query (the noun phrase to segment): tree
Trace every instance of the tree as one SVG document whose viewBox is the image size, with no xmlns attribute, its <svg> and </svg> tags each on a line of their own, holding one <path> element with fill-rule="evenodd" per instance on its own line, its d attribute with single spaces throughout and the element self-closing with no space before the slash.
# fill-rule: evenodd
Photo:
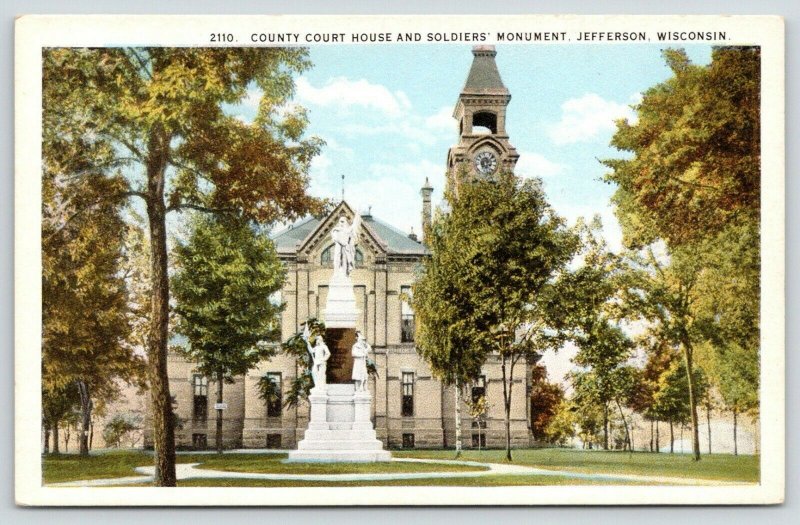
<svg viewBox="0 0 800 525">
<path fill-rule="evenodd" d="M 735 344 L 720 348 L 718 365 L 720 393 L 726 406 L 730 409 L 733 415 L 733 430 L 734 454 L 738 455 L 738 446 L 737 435 L 739 414 L 758 410 L 758 395 L 759 373 L 758 362 L 752 360 L 748 350 Z"/>
<path fill-rule="evenodd" d="M 703 341 L 701 317 L 698 306 L 697 281 L 703 267 L 703 261 L 688 247 L 681 248 L 668 255 L 657 256 L 652 246 L 641 254 L 631 254 L 629 259 L 632 269 L 625 300 L 630 312 L 634 312 L 641 320 L 651 323 L 650 329 L 655 336 L 670 347 L 679 350 L 683 359 L 683 368 L 687 377 L 686 385 L 689 404 L 689 413 L 692 429 L 693 459 L 700 461 L 699 428 L 697 406 L 701 397 L 698 391 L 699 386 L 695 384 L 695 369 L 694 360 L 695 346 Z"/>
<path fill-rule="evenodd" d="M 61 423 L 70 413 L 74 412 L 79 403 L 78 392 L 70 385 L 59 387 L 47 386 L 43 382 L 42 395 L 42 418 L 45 431 L 45 453 L 49 452 L 48 442 L 48 438 L 52 435 L 53 444 L 52 453 L 56 454 L 60 453 L 59 434 L 59 427 Z"/>
<path fill-rule="evenodd" d="M 247 221 L 230 217 L 223 218 L 199 214 L 193 218 L 189 240 L 175 248 L 178 271 L 172 279 L 178 319 L 177 332 L 187 337 L 188 343 L 185 353 L 190 360 L 196 363 L 199 372 L 216 379 L 218 404 L 223 403 L 223 383 L 232 382 L 234 376 L 244 374 L 261 360 L 274 356 L 275 346 L 267 344 L 279 338 L 279 317 L 282 307 L 271 304 L 269 297 L 282 288 L 285 277 L 285 271 L 269 238 L 256 232 Z M 223 410 L 218 408 L 216 426 L 216 448 L 218 453 L 222 453 Z"/>
<path fill-rule="evenodd" d="M 636 374 L 628 363 L 634 345 L 620 328 L 618 318 L 623 316 L 620 300 L 624 271 L 619 257 L 609 251 L 602 236 L 602 225 L 598 216 L 589 224 L 579 221 L 575 228 L 581 242 L 580 250 L 576 255 L 572 269 L 561 274 L 553 287 L 550 308 L 555 314 L 556 326 L 577 346 L 578 351 L 572 362 L 582 368 L 581 372 L 572 375 L 576 402 L 583 405 L 595 403 L 603 410 L 603 447 L 609 449 L 609 410 L 618 409 L 625 431 L 627 446 L 631 448 L 630 432 L 622 407 L 632 395 Z"/>
<path fill-rule="evenodd" d="M 120 185 L 120 177 L 104 178 L 88 166 L 89 172 L 77 180 L 71 180 L 70 174 L 103 156 L 88 145 L 78 154 L 65 153 L 61 148 L 64 139 L 45 124 L 43 140 L 42 209 L 42 320 L 43 324 L 42 357 L 42 379 L 45 392 L 60 397 L 65 387 L 77 390 L 80 407 L 80 456 L 87 456 L 89 451 L 89 435 L 94 404 L 114 399 L 119 393 L 119 382 L 141 383 L 144 362 L 131 345 L 126 283 L 120 274 L 124 263 L 123 240 L 125 226 L 122 217 L 122 203 L 119 198 L 108 198 L 107 193 Z M 80 215 L 74 214 L 89 203 L 97 204 Z"/>
<path fill-rule="evenodd" d="M 461 419 L 460 414 L 463 385 L 473 382 L 480 376 L 484 357 L 479 346 L 473 343 L 479 336 L 472 321 L 473 307 L 470 302 L 469 291 L 461 279 L 470 263 L 462 246 L 463 242 L 449 216 L 438 214 L 425 234 L 431 254 L 423 263 L 421 275 L 414 284 L 413 303 L 416 321 L 415 339 L 419 353 L 428 362 L 432 372 L 444 385 L 453 388 L 454 394 L 456 457 L 461 454 Z"/>
<path fill-rule="evenodd" d="M 421 353 L 439 375 L 452 376 L 455 383 L 491 357 L 500 361 L 502 375 L 506 438 L 506 458 L 511 461 L 511 437 L 510 422 L 514 369 L 520 361 L 536 361 L 545 349 L 558 347 L 559 339 L 555 333 L 546 329 L 550 320 L 546 302 L 541 300 L 558 272 L 563 269 L 576 249 L 577 241 L 547 203 L 539 179 L 522 180 L 511 173 L 501 172 L 490 180 L 478 180 L 462 185 L 457 196 L 449 194 L 447 200 L 453 204 L 450 213 L 441 216 L 432 229 L 431 256 L 415 289 L 415 307 L 420 325 L 419 340 Z"/>
<path fill-rule="evenodd" d="M 640 103 L 635 106 L 638 119 L 635 124 L 620 120 L 611 145 L 634 154 L 628 158 L 603 161 L 612 170 L 605 179 L 617 185 L 614 201 L 629 244 L 643 246 L 661 238 L 671 247 L 718 235 L 734 218 L 745 217 L 756 225 L 759 221 L 760 191 L 760 48 L 724 46 L 713 48 L 711 63 L 707 66 L 692 65 L 683 50 L 667 49 L 663 55 L 674 76 L 644 92 Z"/>
<path fill-rule="evenodd" d="M 647 330 L 636 339 L 636 344 L 646 352 L 646 361 L 633 387 L 630 399 L 630 405 L 636 411 L 642 414 L 645 419 L 650 421 L 650 451 L 659 452 L 660 446 L 659 423 L 663 418 L 655 399 L 655 395 L 659 388 L 659 382 L 662 376 L 672 364 L 674 353 L 668 342 L 658 337 L 658 333 L 651 330 Z"/>
<path fill-rule="evenodd" d="M 151 268 L 150 326 L 147 339 L 148 375 L 153 415 L 156 474 L 156 485 L 175 486 L 174 430 L 167 372 L 169 294 L 166 214 L 191 209 L 212 213 L 232 213 L 264 223 L 294 218 L 320 209 L 321 202 L 306 195 L 309 163 L 322 144 L 318 139 L 302 139 L 307 120 L 303 109 L 288 104 L 294 90 L 292 75 L 308 68 L 307 51 L 299 48 L 187 48 L 150 48 L 46 49 L 43 54 L 43 106 L 46 125 L 61 138 L 61 150 L 82 158 L 83 144 L 90 143 L 102 153 L 67 174 L 79 179 L 89 172 L 109 177 L 125 172 L 105 194 L 118 198 L 135 198 L 142 202 L 148 224 Z M 224 110 L 241 102 L 254 87 L 262 92 L 257 115 L 253 123 L 245 123 Z M 91 201 L 76 214 L 98 205 Z"/>
<path fill-rule="evenodd" d="M 646 91 L 636 107 L 638 122 L 620 121 L 611 145 L 631 154 L 627 158 L 603 161 L 612 170 L 605 179 L 618 185 L 613 199 L 627 246 L 640 249 L 663 241 L 676 269 L 668 270 L 672 275 L 671 299 L 669 339 L 680 340 L 691 390 L 693 348 L 704 339 L 712 340 L 718 350 L 733 342 L 748 350 L 751 366 L 758 366 L 759 303 L 760 135 L 760 48 L 724 46 L 713 49 L 711 65 L 701 67 L 690 63 L 684 51 L 668 50 L 663 53 L 674 76 Z M 690 392 L 695 460 L 699 458 L 695 396 Z"/>
<path fill-rule="evenodd" d="M 556 415 L 560 405 L 564 400 L 564 390 L 560 385 L 547 380 L 547 368 L 543 365 L 537 364 L 533 367 L 531 381 L 532 381 L 530 397 L 531 423 L 531 429 L 534 439 L 541 441 L 548 442 L 550 438 L 548 431 L 551 422 Z"/>
<path fill-rule="evenodd" d="M 112 445 L 118 449 L 123 441 L 127 439 L 135 444 L 135 439 L 130 437 L 140 430 L 141 418 L 135 415 L 127 414 L 115 414 L 111 419 L 107 421 L 103 428 L 103 439 L 107 446 Z"/>
<path fill-rule="evenodd" d="M 569 401 L 563 398 L 555 408 L 553 417 L 549 421 L 545 430 L 546 442 L 560 446 L 565 446 L 571 438 L 575 437 L 575 427 L 576 425 L 575 406 Z"/>
<path fill-rule="evenodd" d="M 489 406 L 488 405 L 485 394 L 474 398 L 469 398 L 467 402 L 470 416 L 477 425 L 478 437 L 478 449 L 480 452 L 481 444 L 482 430 L 485 426 L 485 421 Z"/>
</svg>

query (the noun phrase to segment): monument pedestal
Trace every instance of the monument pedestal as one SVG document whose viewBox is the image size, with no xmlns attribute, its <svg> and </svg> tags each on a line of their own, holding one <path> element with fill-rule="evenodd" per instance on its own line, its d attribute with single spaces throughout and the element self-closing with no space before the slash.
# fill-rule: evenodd
<svg viewBox="0 0 800 525">
<path fill-rule="evenodd" d="M 313 390 L 309 396 L 311 407 L 309 426 L 303 440 L 299 442 L 297 450 L 289 452 L 287 462 L 374 462 L 391 460 L 390 452 L 383 450 L 382 442 L 378 440 L 370 418 L 370 410 L 372 397 L 369 392 L 355 392 L 354 384 L 326 384 L 324 393 Z"/>
</svg>

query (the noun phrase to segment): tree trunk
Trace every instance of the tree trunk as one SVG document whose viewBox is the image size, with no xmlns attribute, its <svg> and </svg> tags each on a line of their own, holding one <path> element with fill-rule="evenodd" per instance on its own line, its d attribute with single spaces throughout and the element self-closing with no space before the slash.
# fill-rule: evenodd
<svg viewBox="0 0 800 525">
<path fill-rule="evenodd" d="M 657 419 L 655 422 L 655 432 L 656 430 L 655 439 L 655 449 L 656 453 L 660 453 L 660 439 L 659 426 L 659 422 Z"/>
<path fill-rule="evenodd" d="M 223 409 L 219 408 L 216 411 L 216 435 L 215 440 L 217 453 L 222 455 L 223 451 Z M 224 376 L 222 371 L 218 371 L 217 376 L 217 403 L 219 404 L 223 403 L 223 386 Z"/>
<path fill-rule="evenodd" d="M 603 419 L 603 447 L 605 451 L 609 450 L 609 434 L 608 421 L 609 417 L 608 414 L 608 407 L 607 403 L 604 404 Z"/>
<path fill-rule="evenodd" d="M 53 454 L 60 454 L 59 433 L 59 426 L 57 421 L 52 424 L 53 447 Z"/>
<path fill-rule="evenodd" d="M 691 421 L 693 459 L 700 462 L 700 451 L 698 423 L 696 389 L 694 380 L 692 356 L 693 351 L 688 339 L 684 339 L 682 346 L 687 375 L 689 390 L 689 397 Z"/>
<path fill-rule="evenodd" d="M 80 455 L 86 458 L 89 454 L 89 427 L 91 424 L 91 414 L 93 406 L 93 403 L 90 396 L 88 385 L 83 381 L 78 381 L 78 386 L 81 408 L 81 425 L 79 439 L 80 437 Z"/>
<path fill-rule="evenodd" d="M 89 449 L 91 450 L 93 447 L 94 424 L 94 423 L 93 419 L 90 424 L 89 437 Z"/>
<path fill-rule="evenodd" d="M 460 384 L 457 378 L 454 385 L 455 418 L 455 442 L 456 458 L 460 458 L 462 451 L 461 428 L 460 393 Z"/>
<path fill-rule="evenodd" d="M 711 404 L 707 402 L 706 407 L 707 425 L 708 447 L 708 454 L 710 455 L 712 452 L 712 444 L 711 421 Z"/>
<path fill-rule="evenodd" d="M 168 261 L 166 235 L 166 208 L 164 202 L 165 175 L 168 157 L 169 137 L 162 130 L 154 129 L 150 134 L 148 145 L 147 172 L 148 179 L 147 196 L 147 211 L 150 234 L 152 291 L 151 296 L 151 323 L 147 346 L 149 367 L 148 376 L 153 415 L 153 436 L 155 456 L 155 468 L 154 485 L 159 486 L 176 486 L 175 457 L 174 422 L 167 367 L 167 357 L 169 302 Z"/>
<path fill-rule="evenodd" d="M 734 455 L 738 455 L 737 429 L 738 425 L 738 412 L 735 407 L 733 410 L 733 435 L 734 451 Z"/>
<path fill-rule="evenodd" d="M 69 453 L 69 441 L 71 434 L 70 429 L 70 425 L 68 422 L 65 426 L 64 439 L 65 439 L 64 444 L 65 449 L 65 453 Z"/>
<path fill-rule="evenodd" d="M 672 419 L 669 420 L 670 436 L 670 454 L 674 453 L 674 432 L 673 423 Z"/>
<path fill-rule="evenodd" d="M 511 400 L 511 393 L 512 383 L 507 379 L 506 357 L 502 355 L 501 367 L 502 371 L 504 403 L 506 439 L 506 461 L 512 461 L 511 445 L 510 422 Z"/>
<path fill-rule="evenodd" d="M 44 454 L 49 454 L 50 450 L 50 442 L 49 444 L 50 436 L 50 425 L 46 422 L 44 422 Z"/>
<path fill-rule="evenodd" d="M 654 439 L 654 421 L 650 419 L 650 433 L 649 450 L 652 454 L 653 451 Z"/>
<path fill-rule="evenodd" d="M 625 432 L 625 446 L 627 446 L 629 451 L 632 452 L 632 445 L 631 438 L 628 425 L 620 404 L 616 398 L 615 402 L 618 408 L 623 424 Z"/>
</svg>

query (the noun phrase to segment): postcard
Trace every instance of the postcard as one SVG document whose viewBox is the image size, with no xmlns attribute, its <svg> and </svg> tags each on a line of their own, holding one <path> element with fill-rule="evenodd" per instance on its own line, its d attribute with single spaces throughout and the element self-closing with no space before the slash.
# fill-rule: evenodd
<svg viewBox="0 0 800 525">
<path fill-rule="evenodd" d="M 38 506 L 162 505 L 166 506 L 775 504 L 784 498 L 784 26 L 776 16 L 34 16 L 16 20 L 15 120 L 16 494 L 18 504 Z"/>
</svg>

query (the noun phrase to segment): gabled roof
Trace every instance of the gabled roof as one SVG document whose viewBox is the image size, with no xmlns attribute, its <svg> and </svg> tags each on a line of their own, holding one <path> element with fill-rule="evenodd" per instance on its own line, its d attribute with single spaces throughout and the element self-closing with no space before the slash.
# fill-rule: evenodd
<svg viewBox="0 0 800 525">
<path fill-rule="evenodd" d="M 332 217 L 345 213 L 352 215 L 352 208 L 343 200 L 328 216 L 322 218 L 308 217 L 272 235 L 271 237 L 276 246 L 277 253 L 285 255 L 294 255 L 311 241 Z M 362 226 L 367 236 L 373 238 L 388 255 L 426 255 L 428 251 L 423 244 L 410 238 L 405 233 L 383 221 L 377 219 L 370 214 L 362 214 Z"/>
<path fill-rule="evenodd" d="M 478 94 L 499 95 L 503 94 L 507 95 L 509 92 L 503 83 L 495 61 L 496 52 L 494 46 L 488 45 L 481 45 L 479 46 L 474 46 L 472 52 L 474 56 L 473 62 L 463 89 L 461 94 Z"/>
</svg>

